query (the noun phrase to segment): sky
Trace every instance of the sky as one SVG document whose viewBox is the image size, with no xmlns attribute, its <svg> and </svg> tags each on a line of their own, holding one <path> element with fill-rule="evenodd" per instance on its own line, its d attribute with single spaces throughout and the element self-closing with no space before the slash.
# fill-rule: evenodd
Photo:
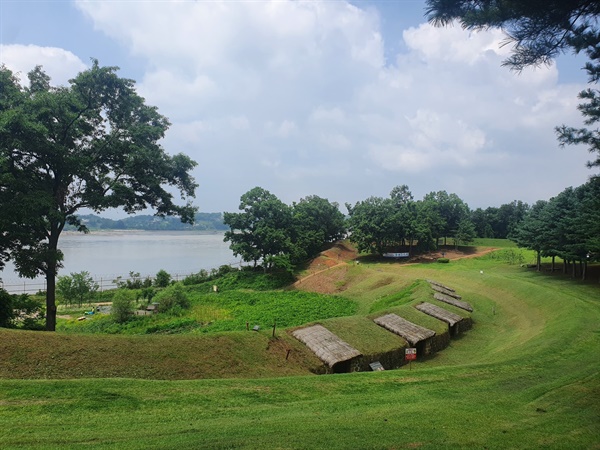
<svg viewBox="0 0 600 450">
<path fill-rule="evenodd" d="M 526 70 L 519 75 L 500 65 L 511 51 L 500 29 L 469 33 L 456 25 L 440 29 L 426 23 L 423 0 L 355 1 L 152 1 L 148 0 L 64 1 L 0 0 L 0 62 L 25 79 L 28 71 L 41 64 L 55 85 L 67 85 L 69 79 L 90 66 L 93 57 L 102 65 L 120 67 L 118 75 L 136 80 L 136 90 L 173 123 L 161 144 L 169 155 L 183 152 L 199 163 L 193 174 L 199 185 L 194 202 L 202 212 L 237 211 L 241 195 L 258 185 L 288 204 L 314 194 L 340 204 L 341 209 L 372 196 L 387 197 L 394 186 L 407 184 L 417 200 L 433 190 L 455 193 L 473 209 L 501 205 L 518 199 L 530 204 L 556 195 L 569 186 L 582 185 L 593 172 L 584 165 L 591 157 L 584 147 L 559 148 L 554 129 L 557 125 L 581 126 L 577 93 L 587 87 L 582 57 L 564 54 L 552 66 Z M 102 215 L 117 217 L 125 215 L 114 211 Z"/>
</svg>

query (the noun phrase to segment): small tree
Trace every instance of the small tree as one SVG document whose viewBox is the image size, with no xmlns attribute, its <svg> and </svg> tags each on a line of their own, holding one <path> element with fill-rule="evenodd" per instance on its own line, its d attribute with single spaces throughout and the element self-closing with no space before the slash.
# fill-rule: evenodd
<svg viewBox="0 0 600 450">
<path fill-rule="evenodd" d="M 75 299 L 80 307 L 84 301 L 93 298 L 99 287 L 87 271 L 83 271 L 78 273 L 71 273 L 70 276 L 64 276 L 58 277 L 57 289 L 69 304 L 71 304 L 71 300 Z"/>
<path fill-rule="evenodd" d="M 459 223 L 457 230 L 454 236 L 456 250 L 460 244 L 467 244 L 473 242 L 476 236 L 476 233 L 474 225 L 471 220 L 467 218 L 462 218 Z"/>
<path fill-rule="evenodd" d="M 114 320 L 118 323 L 124 323 L 128 321 L 132 315 L 134 310 L 133 297 L 131 292 L 123 289 L 118 289 L 113 297 L 111 313 Z"/>
<path fill-rule="evenodd" d="M 153 299 L 159 304 L 158 307 L 159 312 L 168 312 L 174 314 L 179 314 L 182 310 L 190 307 L 190 302 L 180 282 L 175 284 L 170 286 L 156 295 Z"/>
<path fill-rule="evenodd" d="M 171 280 L 171 275 L 164 270 L 162 268 L 156 275 L 154 282 L 155 287 L 165 288 L 170 284 Z"/>
</svg>

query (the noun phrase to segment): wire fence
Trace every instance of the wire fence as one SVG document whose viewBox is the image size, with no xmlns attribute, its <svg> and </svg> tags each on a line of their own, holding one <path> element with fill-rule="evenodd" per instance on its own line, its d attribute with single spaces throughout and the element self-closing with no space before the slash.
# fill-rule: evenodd
<svg viewBox="0 0 600 450">
<path fill-rule="evenodd" d="M 45 279 L 40 278 L 36 279 L 20 279 L 19 281 L 11 280 L 4 282 L 0 279 L 0 288 L 5 290 L 11 294 L 34 294 L 40 292 L 46 291 L 47 284 Z M 118 288 L 120 283 L 127 283 L 127 281 L 144 280 L 149 279 L 154 281 L 156 275 L 142 275 L 135 273 L 133 277 L 131 273 L 124 275 L 109 275 L 93 277 L 94 282 L 98 285 L 98 292 Z M 170 273 L 171 279 L 175 281 L 179 281 L 191 275 L 197 274 L 197 272 L 174 273 Z M 233 263 L 225 264 L 231 267 L 240 268 L 244 265 L 241 261 Z"/>
</svg>

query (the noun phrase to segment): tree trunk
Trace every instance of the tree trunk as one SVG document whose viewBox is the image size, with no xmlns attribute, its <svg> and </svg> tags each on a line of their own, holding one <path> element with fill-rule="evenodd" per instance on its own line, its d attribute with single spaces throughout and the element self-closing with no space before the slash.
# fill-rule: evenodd
<svg viewBox="0 0 600 450">
<path fill-rule="evenodd" d="M 536 263 L 537 271 L 540 272 L 541 270 L 541 253 L 538 249 L 536 256 Z"/>
<path fill-rule="evenodd" d="M 552 262 L 551 269 L 552 273 L 554 272 L 555 268 L 555 257 L 553 254 L 552 258 Z"/>
<path fill-rule="evenodd" d="M 57 269 L 59 260 L 58 255 L 58 242 L 64 223 L 60 224 L 55 223 L 51 225 L 50 235 L 48 245 L 50 251 L 46 260 L 47 267 L 45 271 L 47 288 L 46 289 L 46 331 L 55 331 L 56 325 L 56 316 L 57 312 L 56 301 L 56 281 Z"/>
<path fill-rule="evenodd" d="M 56 325 L 56 319 L 57 309 L 55 300 L 56 294 L 56 270 L 53 271 L 49 269 L 46 275 L 46 281 L 47 285 L 46 294 L 46 331 L 55 331 Z"/>
<path fill-rule="evenodd" d="M 587 261 L 583 260 L 582 261 L 581 263 L 582 267 L 582 281 L 584 281 L 586 280 L 587 272 Z"/>
</svg>

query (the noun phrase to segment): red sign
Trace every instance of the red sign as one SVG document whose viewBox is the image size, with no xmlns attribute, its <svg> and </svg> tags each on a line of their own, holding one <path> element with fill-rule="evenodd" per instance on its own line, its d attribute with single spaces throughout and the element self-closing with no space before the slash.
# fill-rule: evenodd
<svg viewBox="0 0 600 450">
<path fill-rule="evenodd" d="M 417 358 L 417 349 L 415 348 L 406 348 L 405 351 L 405 360 L 409 361 L 416 360 Z"/>
</svg>

